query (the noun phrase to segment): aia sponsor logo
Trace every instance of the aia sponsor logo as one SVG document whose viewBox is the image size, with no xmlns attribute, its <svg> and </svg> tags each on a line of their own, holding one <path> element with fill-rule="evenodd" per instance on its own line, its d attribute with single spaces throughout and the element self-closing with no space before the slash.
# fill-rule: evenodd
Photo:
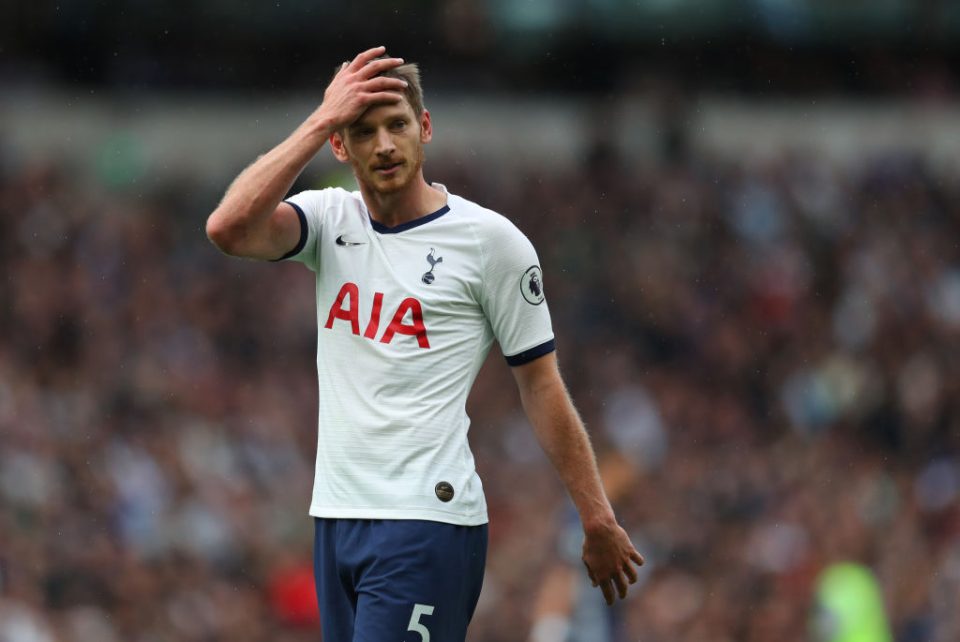
<svg viewBox="0 0 960 642">
<path fill-rule="evenodd" d="M 376 336 L 380 331 L 384 294 L 375 291 L 371 308 L 371 313 L 362 336 L 389 345 L 398 334 L 416 337 L 419 347 L 429 349 L 430 345 L 423 319 L 422 305 L 416 298 L 408 297 L 402 300 L 393 314 L 390 321 L 377 340 Z M 340 320 L 350 323 L 351 333 L 360 336 L 359 303 L 359 288 L 355 283 L 347 282 L 341 288 L 329 311 L 327 320 L 324 327 L 332 330 L 335 321 Z"/>
</svg>

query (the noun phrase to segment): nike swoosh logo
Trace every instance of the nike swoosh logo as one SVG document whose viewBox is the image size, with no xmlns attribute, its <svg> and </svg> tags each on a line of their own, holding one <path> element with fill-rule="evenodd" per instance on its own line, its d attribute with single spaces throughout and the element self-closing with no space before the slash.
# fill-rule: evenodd
<svg viewBox="0 0 960 642">
<path fill-rule="evenodd" d="M 365 242 L 356 242 L 345 240 L 343 235 L 341 235 L 336 238 L 336 244 L 342 246 L 355 246 L 365 244 Z"/>
</svg>

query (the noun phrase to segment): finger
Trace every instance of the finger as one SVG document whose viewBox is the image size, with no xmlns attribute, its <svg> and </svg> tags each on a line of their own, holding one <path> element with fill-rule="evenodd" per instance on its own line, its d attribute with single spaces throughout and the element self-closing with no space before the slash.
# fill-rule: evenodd
<svg viewBox="0 0 960 642">
<path fill-rule="evenodd" d="M 615 600 L 614 589 L 612 584 L 608 579 L 608 581 L 601 583 L 600 586 L 602 592 L 605 600 L 608 605 L 612 605 Z"/>
<path fill-rule="evenodd" d="M 374 60 L 365 65 L 360 71 L 366 78 L 371 78 L 392 69 L 400 66 L 405 63 L 403 58 L 384 58 Z"/>
<path fill-rule="evenodd" d="M 401 102 L 403 99 L 403 95 L 392 92 L 376 92 L 374 93 L 368 93 L 363 95 L 363 102 L 368 105 L 379 104 L 395 104 Z"/>
<path fill-rule="evenodd" d="M 358 54 L 350 64 L 350 68 L 353 70 L 357 70 L 361 68 L 370 61 L 383 54 L 386 49 L 384 46 L 379 46 L 367 50 Z"/>
<path fill-rule="evenodd" d="M 592 586 L 596 587 L 598 585 L 595 577 L 593 573 L 588 564 L 584 561 L 584 565 L 586 568 L 588 575 L 588 576 L 592 583 Z"/>
<path fill-rule="evenodd" d="M 638 551 L 634 550 L 630 552 L 630 559 L 634 562 L 639 566 L 642 566 L 645 562 L 643 557 Z"/>
<path fill-rule="evenodd" d="M 392 90 L 403 92 L 407 86 L 407 82 L 401 79 L 379 76 L 363 82 L 359 86 L 359 90 L 370 93 L 379 92 L 388 92 Z"/>
<path fill-rule="evenodd" d="M 622 569 L 628 580 L 630 584 L 634 584 L 638 579 L 638 574 L 636 569 L 630 561 L 628 561 L 623 564 Z"/>
<path fill-rule="evenodd" d="M 618 572 L 613 575 L 613 581 L 620 599 L 624 599 L 627 594 L 627 584 L 622 574 Z"/>
</svg>

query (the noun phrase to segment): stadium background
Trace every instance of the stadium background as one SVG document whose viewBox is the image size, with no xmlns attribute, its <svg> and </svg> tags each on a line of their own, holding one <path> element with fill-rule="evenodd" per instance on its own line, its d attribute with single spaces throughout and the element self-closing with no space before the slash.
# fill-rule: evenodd
<svg viewBox="0 0 960 642">
<path fill-rule="evenodd" d="M 428 149 L 426 177 L 510 216 L 538 246 L 566 377 L 594 438 L 619 515 L 649 560 L 640 586 L 617 611 L 613 635 L 587 621 L 580 641 L 762 642 L 814 640 L 820 574 L 832 564 L 851 560 L 872 569 L 896 642 L 960 640 L 960 181 L 958 82 L 959 7 L 944 1 L 670 0 L 630 3 L 613 0 L 322 2 L 67 2 L 5 5 L 0 33 L 0 641 L 314 641 L 307 507 L 315 441 L 314 306 L 311 275 L 297 265 L 262 265 L 223 258 L 205 241 L 202 224 L 234 174 L 297 125 L 319 101 L 334 64 L 375 43 L 421 65 L 437 136 Z M 579 572 L 562 489 L 525 423 L 508 369 L 495 350 L 471 397 L 472 440 L 491 509 L 491 542 L 486 585 L 470 635 L 471 642 L 521 642 L 547 614 L 590 603 L 569 586 Z M 327 154 L 320 154 L 296 189 L 350 181 Z"/>
</svg>

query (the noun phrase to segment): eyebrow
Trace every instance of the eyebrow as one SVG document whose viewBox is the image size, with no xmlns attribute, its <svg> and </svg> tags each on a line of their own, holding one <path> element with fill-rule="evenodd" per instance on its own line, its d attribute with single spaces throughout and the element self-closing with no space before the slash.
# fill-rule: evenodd
<svg viewBox="0 0 960 642">
<path fill-rule="evenodd" d="M 387 115 L 384 120 L 391 122 L 400 119 L 409 120 L 410 118 L 406 112 L 398 110 L 398 111 Z M 363 120 L 355 121 L 346 128 L 350 131 L 354 131 L 366 127 L 370 127 L 374 126 L 365 119 Z"/>
</svg>

